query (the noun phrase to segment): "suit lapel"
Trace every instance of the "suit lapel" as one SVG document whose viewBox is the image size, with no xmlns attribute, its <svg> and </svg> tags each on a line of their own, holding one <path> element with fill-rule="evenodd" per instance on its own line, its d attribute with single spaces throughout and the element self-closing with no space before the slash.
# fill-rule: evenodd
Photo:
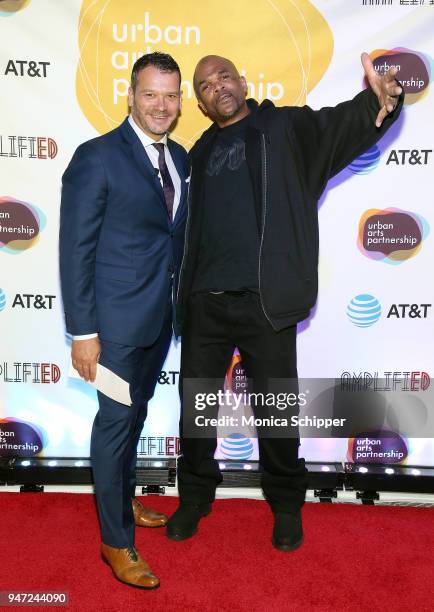
<svg viewBox="0 0 434 612">
<path fill-rule="evenodd" d="M 126 118 L 119 128 L 123 137 L 127 141 L 131 148 L 134 159 L 140 171 L 146 180 L 147 184 L 153 188 L 166 214 L 169 226 L 170 226 L 170 221 L 164 196 L 164 192 L 159 179 L 142 143 Z M 182 157 L 178 149 L 170 139 L 167 140 L 168 145 L 171 156 L 180 179 L 181 185 L 180 201 L 173 222 L 174 226 L 182 217 L 182 213 L 186 206 L 186 200 L 188 184 L 185 182 L 186 176 L 185 168 Z"/>
<path fill-rule="evenodd" d="M 120 126 L 121 133 L 130 146 L 132 151 L 133 157 L 138 168 L 146 180 L 148 186 L 149 186 L 154 190 L 165 210 L 167 212 L 163 189 L 162 189 L 160 181 L 150 160 L 142 144 L 129 123 L 128 118 Z"/>
</svg>

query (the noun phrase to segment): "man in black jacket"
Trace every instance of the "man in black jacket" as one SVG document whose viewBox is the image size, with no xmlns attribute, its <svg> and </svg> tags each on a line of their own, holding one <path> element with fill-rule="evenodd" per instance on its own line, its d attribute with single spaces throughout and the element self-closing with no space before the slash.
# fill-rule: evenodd
<svg viewBox="0 0 434 612">
<path fill-rule="evenodd" d="M 378 141 L 396 119 L 402 106 L 403 92 L 393 69 L 383 76 L 377 74 L 368 55 L 363 53 L 362 61 L 369 87 L 350 101 L 317 111 L 306 107 L 276 107 L 269 101 L 246 100 L 247 84 L 230 60 L 216 56 L 207 56 L 200 60 L 194 73 L 194 85 L 199 107 L 214 122 L 191 150 L 192 171 L 190 180 L 188 221 L 177 303 L 177 331 L 182 334 L 181 379 L 184 390 L 189 380 L 211 379 L 223 381 L 235 347 L 239 349 L 245 371 L 256 393 L 268 393 L 271 379 L 297 380 L 296 324 L 307 317 L 317 298 L 318 230 L 317 203 L 329 179 Z M 305 503 L 306 471 L 304 460 L 298 457 L 299 436 L 275 437 L 269 427 L 257 428 L 262 473 L 262 488 L 274 514 L 273 545 L 280 550 L 295 550 L 303 541 L 300 507 Z M 196 405 L 185 397 L 182 401 L 181 428 L 181 455 L 178 466 L 179 507 L 168 523 L 167 534 L 170 539 L 181 540 L 195 535 L 199 519 L 209 513 L 221 475 L 218 463 L 214 458 L 217 439 L 213 436 L 199 438 L 191 431 Z M 255 406 L 252 411 L 259 417 L 265 415 L 264 406 Z"/>
</svg>

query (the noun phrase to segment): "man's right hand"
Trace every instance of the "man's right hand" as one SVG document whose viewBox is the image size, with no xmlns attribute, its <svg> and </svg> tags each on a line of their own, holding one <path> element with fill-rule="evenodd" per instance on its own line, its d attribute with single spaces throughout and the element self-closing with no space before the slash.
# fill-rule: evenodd
<svg viewBox="0 0 434 612">
<path fill-rule="evenodd" d="M 84 340 L 73 340 L 72 344 L 71 357 L 73 366 L 84 380 L 94 382 L 96 375 L 96 368 L 101 350 L 100 339 L 97 337 Z"/>
</svg>

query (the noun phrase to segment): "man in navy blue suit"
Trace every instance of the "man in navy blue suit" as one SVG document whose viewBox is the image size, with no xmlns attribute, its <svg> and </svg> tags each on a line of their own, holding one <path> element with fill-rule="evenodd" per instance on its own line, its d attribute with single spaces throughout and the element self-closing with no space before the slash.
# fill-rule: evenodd
<svg viewBox="0 0 434 612">
<path fill-rule="evenodd" d="M 176 293 L 185 230 L 188 163 L 185 149 L 167 138 L 167 131 L 178 118 L 181 106 L 180 69 L 171 56 L 158 52 L 142 56 L 133 67 L 128 101 L 132 112 L 119 127 L 78 147 L 63 177 L 60 223 L 60 268 L 66 327 L 73 337 L 71 362 L 85 380 L 94 381 L 98 361 L 130 384 L 131 406 L 124 405 L 98 392 L 99 409 L 93 425 L 91 441 L 91 456 L 102 538 L 101 553 L 116 577 L 125 583 L 144 588 L 156 588 L 160 582 L 134 547 L 135 526 L 162 527 L 167 521 L 167 517 L 144 507 L 134 498 L 136 449 L 146 416 L 148 402 L 152 395 L 172 338 L 173 298 Z"/>
</svg>

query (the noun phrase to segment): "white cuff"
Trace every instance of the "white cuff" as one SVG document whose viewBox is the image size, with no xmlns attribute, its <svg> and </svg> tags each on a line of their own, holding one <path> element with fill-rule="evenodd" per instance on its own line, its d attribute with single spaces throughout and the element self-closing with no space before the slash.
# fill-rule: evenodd
<svg viewBox="0 0 434 612">
<path fill-rule="evenodd" d="M 74 341 L 77 340 L 85 340 L 99 337 L 97 333 L 91 333 L 93 334 L 79 335 L 73 335 L 72 338 Z"/>
</svg>

